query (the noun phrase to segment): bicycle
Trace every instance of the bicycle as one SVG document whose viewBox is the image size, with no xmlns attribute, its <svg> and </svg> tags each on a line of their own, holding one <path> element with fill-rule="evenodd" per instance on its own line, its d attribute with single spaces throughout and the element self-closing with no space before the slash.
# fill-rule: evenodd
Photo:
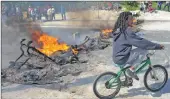
<svg viewBox="0 0 170 99">
<path fill-rule="evenodd" d="M 120 69 L 117 73 L 111 72 L 107 72 L 103 73 L 96 78 L 93 84 L 93 91 L 96 96 L 101 99 L 109 99 L 113 98 L 119 93 L 120 89 L 122 86 L 127 87 L 132 86 L 133 80 L 126 75 L 125 71 L 130 68 L 130 66 L 123 68 L 123 66 L 116 65 L 121 68 Z M 153 53 L 149 53 L 146 55 L 147 59 L 141 62 L 139 66 L 136 66 L 135 71 L 137 74 L 141 72 L 146 66 L 150 66 L 149 67 L 145 73 L 144 78 L 144 84 L 147 89 L 152 92 L 156 92 L 160 90 L 164 87 L 166 83 L 168 78 L 168 74 L 166 68 L 161 65 L 156 65 L 152 66 L 150 56 L 154 55 L 155 51 Z M 104 92 L 105 92 L 109 95 L 104 95 L 98 92 L 100 91 L 97 88 L 97 84 L 101 81 L 99 81 L 102 77 L 106 77 L 107 76 L 111 76 L 106 79 L 102 80 L 104 83 L 103 87 L 110 91 L 103 91 Z M 149 80 L 148 77 L 150 74 L 151 79 L 154 80 L 154 83 L 150 85 L 148 81 Z M 159 70 L 160 68 L 159 75 L 162 71 L 164 75 L 161 75 L 161 77 L 159 77 L 157 71 L 156 72 L 157 68 Z M 159 81 L 161 78 L 162 76 L 163 78 L 161 84 L 157 82 L 155 81 Z M 123 73 L 124 75 L 122 76 L 126 78 L 123 80 L 120 79 L 120 78 Z M 155 87 L 157 88 L 152 87 L 153 85 L 157 85 L 155 84 L 160 84 L 160 86 Z M 114 88 L 116 90 L 114 91 L 113 90 Z M 110 95 L 109 92 L 111 92 L 111 93 Z M 100 85 L 101 87 L 101 84 Z"/>
<path fill-rule="evenodd" d="M 76 63 L 85 63 L 88 61 L 80 61 L 78 57 L 78 52 L 77 54 L 73 54 L 70 58 L 69 61 L 66 61 L 63 57 L 59 56 L 57 56 L 54 58 L 46 55 L 40 51 L 35 47 L 31 45 L 34 42 L 32 41 L 28 41 L 28 43 L 26 44 L 23 42 L 27 39 L 22 39 L 20 42 L 20 49 L 22 53 L 21 54 L 15 61 L 10 61 L 10 63 L 9 61 L 10 65 L 9 67 L 18 69 L 22 69 L 20 68 L 25 65 L 29 68 L 35 68 L 42 69 L 42 67 L 36 67 L 31 64 L 30 65 L 28 61 L 33 57 L 41 58 L 39 57 L 42 56 L 41 59 L 43 59 L 45 62 L 47 59 L 57 65 L 63 65 L 69 63 L 73 64 Z M 81 51 L 82 49 L 78 47 L 82 45 L 71 45 L 69 50 L 73 52 L 71 53 L 74 53 L 72 49 L 75 49 L 77 51 Z M 24 55 L 26 58 L 24 62 L 19 62 L 19 61 Z M 86 43 L 85 41 L 83 44 Z M 62 52 L 61 50 L 60 52 Z"/>
<path fill-rule="evenodd" d="M 32 56 L 37 56 L 38 58 L 38 54 L 41 55 L 44 57 L 44 62 L 47 58 L 48 59 L 55 63 L 55 64 L 59 64 L 56 62 L 55 61 L 55 60 L 50 57 L 49 57 L 41 52 L 33 46 L 30 45 L 34 42 L 32 41 L 28 41 L 28 43 L 26 44 L 22 43 L 27 39 L 22 39 L 20 42 L 20 49 L 22 53 L 21 54 L 15 61 L 10 61 L 10 66 L 8 66 L 13 68 L 14 67 L 18 69 L 19 69 L 23 66 L 26 65 L 31 66 L 28 62 Z M 18 62 L 24 55 L 26 58 L 24 62 Z M 33 52 L 36 52 L 37 54 L 33 54 Z M 26 48 L 26 50 L 23 49 Z"/>
</svg>

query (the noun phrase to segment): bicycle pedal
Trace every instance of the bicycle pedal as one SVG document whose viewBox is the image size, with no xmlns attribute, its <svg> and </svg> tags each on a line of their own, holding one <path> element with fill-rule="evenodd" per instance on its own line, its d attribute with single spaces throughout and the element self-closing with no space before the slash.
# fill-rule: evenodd
<svg viewBox="0 0 170 99">
<path fill-rule="evenodd" d="M 126 83 L 128 82 L 122 82 L 122 86 L 129 87 L 129 86 L 133 86 L 133 83 L 132 82 Z"/>
<path fill-rule="evenodd" d="M 127 86 L 133 86 L 133 79 L 128 77 L 127 80 Z"/>
<path fill-rule="evenodd" d="M 133 86 L 133 85 L 132 81 L 131 83 L 127 84 L 128 88 L 129 86 Z"/>
</svg>

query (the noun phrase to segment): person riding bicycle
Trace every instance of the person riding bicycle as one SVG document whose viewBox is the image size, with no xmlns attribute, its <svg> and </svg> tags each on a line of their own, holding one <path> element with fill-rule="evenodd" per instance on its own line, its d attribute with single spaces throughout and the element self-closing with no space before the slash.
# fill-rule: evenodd
<svg viewBox="0 0 170 99">
<path fill-rule="evenodd" d="M 121 12 L 116 22 L 112 33 L 113 35 L 113 59 L 114 63 L 120 66 L 132 66 L 126 72 L 127 76 L 131 78 L 135 78 L 136 80 L 140 80 L 139 79 L 134 70 L 137 63 L 140 63 L 145 57 L 147 53 L 147 50 L 160 50 L 164 48 L 164 46 L 160 44 L 154 43 L 138 36 L 135 33 L 132 28 L 133 24 L 133 16 L 131 12 Z M 138 47 L 132 50 L 132 46 Z"/>
</svg>

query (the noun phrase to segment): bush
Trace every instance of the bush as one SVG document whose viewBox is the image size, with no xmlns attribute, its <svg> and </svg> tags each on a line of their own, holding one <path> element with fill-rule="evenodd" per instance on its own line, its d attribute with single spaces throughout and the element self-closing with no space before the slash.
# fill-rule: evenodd
<svg viewBox="0 0 170 99">
<path fill-rule="evenodd" d="M 139 3 L 136 1 L 127 1 L 129 2 L 125 1 L 121 3 L 121 5 L 124 9 L 125 7 L 125 11 L 130 11 L 139 10 Z"/>
</svg>

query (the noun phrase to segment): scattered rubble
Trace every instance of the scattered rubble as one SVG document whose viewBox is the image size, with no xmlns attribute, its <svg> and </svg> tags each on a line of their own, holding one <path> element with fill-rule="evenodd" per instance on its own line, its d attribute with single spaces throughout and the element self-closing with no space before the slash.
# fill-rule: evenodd
<svg viewBox="0 0 170 99">
<path fill-rule="evenodd" d="M 84 43 L 77 45 L 72 46 L 68 51 L 64 52 L 60 51 L 61 52 L 57 52 L 52 55 L 48 57 L 47 55 L 38 53 L 33 48 L 31 52 L 28 51 L 29 47 L 26 49 L 27 52 L 24 51 L 20 58 L 16 61 L 11 61 L 9 67 L 1 71 L 3 81 L 8 82 L 24 84 L 47 84 L 55 82 L 59 82 L 57 83 L 63 82 L 61 79 L 69 74 L 73 75 L 71 76 L 76 76 L 80 74 L 81 72 L 86 71 L 88 59 L 88 54 L 92 53 L 89 51 L 98 50 L 96 49 L 102 50 L 109 46 L 111 41 L 103 40 L 100 38 L 91 38 L 87 36 Z M 79 51 L 78 54 L 74 54 L 71 49 L 73 48 L 75 48 Z M 19 62 L 21 58 L 24 58 L 23 57 L 29 60 L 27 61 L 25 61 Z"/>
</svg>

